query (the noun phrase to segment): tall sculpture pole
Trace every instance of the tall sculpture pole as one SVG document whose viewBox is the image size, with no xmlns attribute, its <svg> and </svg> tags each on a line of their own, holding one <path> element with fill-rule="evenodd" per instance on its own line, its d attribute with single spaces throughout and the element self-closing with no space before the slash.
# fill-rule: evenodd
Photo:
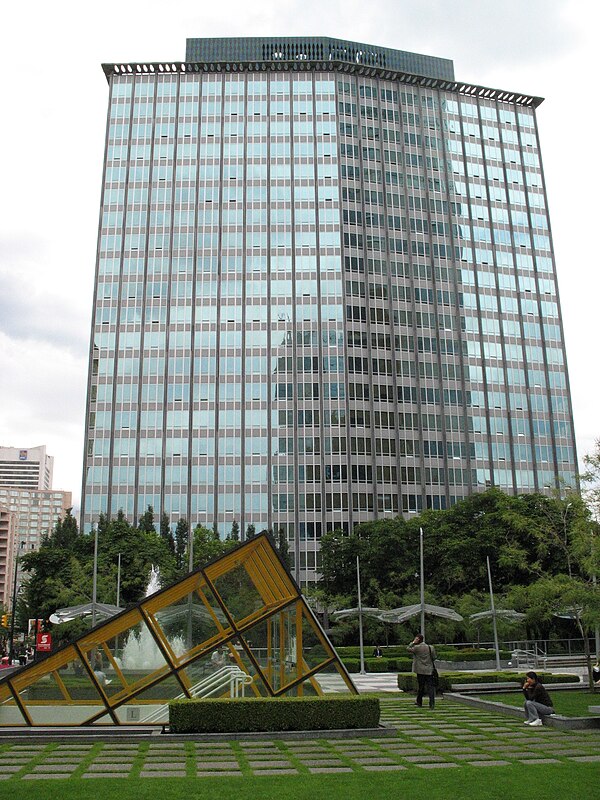
<svg viewBox="0 0 600 800">
<path fill-rule="evenodd" d="M 116 601 L 116 605 L 118 609 L 120 606 L 120 593 L 121 571 L 121 553 L 118 554 L 118 565 L 117 580 Z"/>
<path fill-rule="evenodd" d="M 421 615 L 421 633 L 425 638 L 425 607 L 424 584 L 424 553 L 423 530 L 424 529 L 420 528 L 420 593 Z"/>
<path fill-rule="evenodd" d="M 357 579 L 358 601 L 359 640 L 360 658 L 360 674 L 365 674 L 364 654 L 363 631 L 362 608 L 361 591 L 360 572 L 359 555 L 356 559 Z"/>
<path fill-rule="evenodd" d="M 94 529 L 94 548 L 93 571 L 92 603 L 91 627 L 94 628 L 96 624 L 96 615 L 97 593 L 97 581 L 98 559 L 98 530 L 96 526 Z"/>
<path fill-rule="evenodd" d="M 487 556 L 487 567 L 489 584 L 490 598 L 492 617 L 494 641 L 496 660 L 496 668 L 499 672 L 501 670 L 500 655 L 498 638 L 496 614 L 494 600 L 492 581 L 491 570 L 489 556 Z"/>
<path fill-rule="evenodd" d="M 188 607 L 187 630 L 187 637 L 188 649 L 193 648 L 193 619 L 192 615 L 193 611 L 192 592 L 188 596 Z M 188 525 L 188 572 L 191 573 L 194 567 L 194 538 L 192 526 Z"/>
</svg>

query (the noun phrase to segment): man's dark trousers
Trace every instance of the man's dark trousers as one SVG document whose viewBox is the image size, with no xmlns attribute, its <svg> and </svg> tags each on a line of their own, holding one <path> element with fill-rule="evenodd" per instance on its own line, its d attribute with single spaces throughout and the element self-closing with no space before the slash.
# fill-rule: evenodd
<svg viewBox="0 0 600 800">
<path fill-rule="evenodd" d="M 416 674 L 418 684 L 418 688 L 416 700 L 416 704 L 420 707 L 423 701 L 423 697 L 425 693 L 429 696 L 429 707 L 434 709 L 435 701 L 435 688 L 432 675 Z"/>
</svg>

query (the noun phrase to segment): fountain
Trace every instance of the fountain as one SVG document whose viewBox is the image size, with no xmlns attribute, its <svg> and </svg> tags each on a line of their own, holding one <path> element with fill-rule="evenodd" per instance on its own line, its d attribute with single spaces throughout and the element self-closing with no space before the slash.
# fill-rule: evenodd
<svg viewBox="0 0 600 800">
<path fill-rule="evenodd" d="M 164 658 L 147 626 L 143 622 L 139 630 L 132 630 L 129 634 L 121 654 L 121 661 L 123 669 L 133 671 L 142 671 L 151 672 L 165 665 Z M 152 566 L 145 596 L 148 597 L 160 589 L 160 569 Z M 180 656 L 187 650 L 182 636 L 177 635 L 173 639 L 169 639 L 169 643 L 176 657 Z"/>
</svg>

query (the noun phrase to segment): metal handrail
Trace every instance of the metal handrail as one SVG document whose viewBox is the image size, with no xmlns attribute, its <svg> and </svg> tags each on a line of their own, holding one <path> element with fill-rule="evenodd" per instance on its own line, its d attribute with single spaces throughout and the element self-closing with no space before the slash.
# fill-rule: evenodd
<svg viewBox="0 0 600 800">
<path fill-rule="evenodd" d="M 243 697 L 245 685 L 253 683 L 253 677 L 237 666 L 225 666 L 193 685 L 189 690 L 192 697 L 208 697 L 216 693 L 221 692 L 229 686 L 229 697 L 240 697 L 240 689 Z M 150 723 L 158 720 L 169 706 L 164 704 L 141 719 L 140 722 Z M 175 700 L 187 698 L 186 693 L 182 693 L 173 698 Z"/>
<path fill-rule="evenodd" d="M 533 663 L 533 666 L 538 667 L 540 661 L 545 659 L 546 655 L 537 645 L 534 650 L 516 649 L 512 651 L 511 658 L 513 665 L 519 668 L 523 662 L 527 667 Z"/>
</svg>

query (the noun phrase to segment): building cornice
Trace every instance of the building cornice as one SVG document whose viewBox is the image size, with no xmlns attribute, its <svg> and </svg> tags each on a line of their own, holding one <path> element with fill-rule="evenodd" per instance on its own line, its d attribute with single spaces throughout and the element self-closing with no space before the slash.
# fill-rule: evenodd
<svg viewBox="0 0 600 800">
<path fill-rule="evenodd" d="M 537 108 L 542 103 L 544 98 L 519 92 L 503 90 L 457 81 L 428 77 L 377 67 L 372 67 L 340 61 L 325 61 L 216 62 L 205 63 L 173 62 L 142 62 L 101 64 L 107 80 L 117 76 L 155 74 L 161 75 L 174 74 L 211 73 L 310 72 L 332 71 L 342 74 L 355 74 L 366 77 L 375 77 L 417 87 L 432 88 L 478 99 L 509 103 Z"/>
</svg>

